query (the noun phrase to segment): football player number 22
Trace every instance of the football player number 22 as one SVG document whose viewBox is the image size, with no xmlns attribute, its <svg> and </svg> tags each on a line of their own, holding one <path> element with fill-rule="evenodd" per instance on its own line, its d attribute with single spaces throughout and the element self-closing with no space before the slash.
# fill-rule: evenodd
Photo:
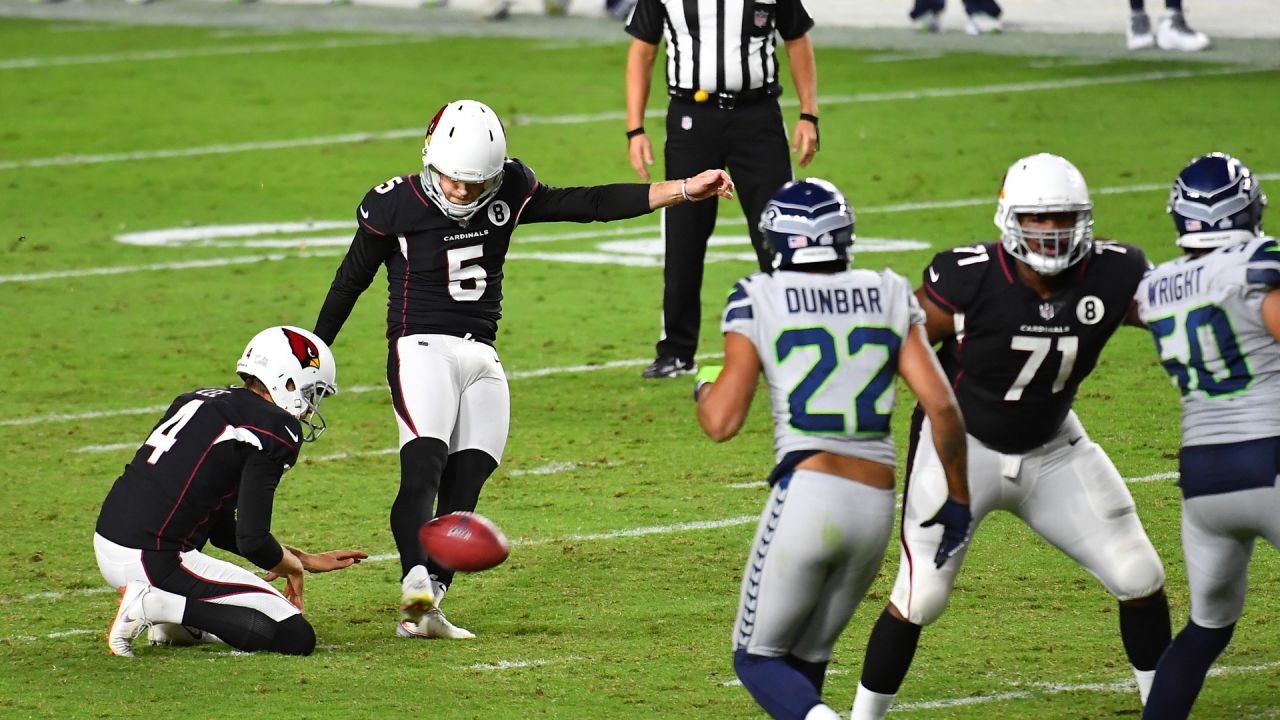
<svg viewBox="0 0 1280 720">
<path fill-rule="evenodd" d="M 781 333 L 775 345 L 779 362 L 785 360 L 796 347 L 816 347 L 820 355 L 810 370 L 792 391 L 788 399 L 792 427 L 805 432 L 819 432 L 842 433 L 846 431 L 846 413 L 813 413 L 808 411 L 808 402 L 840 365 L 841 359 L 837 352 L 835 337 L 823 326 L 787 330 Z M 847 357 L 851 359 L 872 345 L 884 348 L 884 358 L 875 373 L 854 399 L 854 418 L 855 432 L 881 434 L 889 431 L 890 414 L 878 412 L 876 407 L 879 400 L 892 385 L 901 338 L 890 329 L 882 327 L 855 327 L 847 337 Z"/>
</svg>

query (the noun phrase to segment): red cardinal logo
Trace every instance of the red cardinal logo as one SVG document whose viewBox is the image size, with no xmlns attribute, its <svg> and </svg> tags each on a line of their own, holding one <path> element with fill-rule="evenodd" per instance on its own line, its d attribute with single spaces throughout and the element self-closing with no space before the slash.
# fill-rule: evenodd
<svg viewBox="0 0 1280 720">
<path fill-rule="evenodd" d="M 425 138 L 427 143 L 429 143 L 441 117 L 449 106 L 446 104 L 440 108 L 430 122 L 427 129 Z"/>
<path fill-rule="evenodd" d="M 288 341 L 293 354 L 302 367 L 313 367 L 318 369 L 320 365 L 319 350 L 313 341 L 301 334 L 286 328 L 282 329 Z"/>
</svg>

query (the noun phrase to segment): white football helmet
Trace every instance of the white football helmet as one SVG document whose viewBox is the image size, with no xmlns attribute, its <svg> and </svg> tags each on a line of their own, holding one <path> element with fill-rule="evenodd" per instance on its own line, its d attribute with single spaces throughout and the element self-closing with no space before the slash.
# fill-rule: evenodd
<svg viewBox="0 0 1280 720">
<path fill-rule="evenodd" d="M 994 221 L 1001 232 L 1002 244 L 1006 251 L 1024 262 L 1041 275 L 1056 275 L 1085 257 L 1091 251 L 1093 222 L 1091 201 L 1086 183 L 1081 173 L 1071 162 L 1057 155 L 1043 153 L 1019 159 L 1007 170 L 1000 189 Z M 1025 229 L 1018 218 L 1022 214 L 1060 213 L 1075 212 L 1075 220 L 1071 228 L 1055 229 Z"/>
<path fill-rule="evenodd" d="M 438 111 L 427 129 L 423 152 L 422 186 L 427 194 L 445 214 L 456 220 L 467 220 L 482 208 L 498 191 L 502 182 L 506 151 L 505 130 L 495 112 L 485 104 L 474 100 L 459 100 L 447 104 Z M 459 205 L 449 201 L 440 185 L 441 174 L 462 183 L 477 183 L 485 185 L 482 194 L 472 203 Z"/>
<path fill-rule="evenodd" d="M 264 330 L 253 337 L 238 361 L 236 371 L 243 378 L 253 376 L 265 386 L 275 404 L 304 423 L 303 441 L 313 441 L 325 431 L 326 422 L 317 409 L 322 399 L 337 393 L 336 369 L 332 352 L 322 340 L 307 330 L 290 326 L 276 326 Z"/>
</svg>

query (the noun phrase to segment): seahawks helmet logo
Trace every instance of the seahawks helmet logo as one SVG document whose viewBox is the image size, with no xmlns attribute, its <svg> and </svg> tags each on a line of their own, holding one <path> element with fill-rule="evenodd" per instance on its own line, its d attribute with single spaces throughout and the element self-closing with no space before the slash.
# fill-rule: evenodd
<svg viewBox="0 0 1280 720">
<path fill-rule="evenodd" d="M 287 328 L 282 328 L 294 356 L 299 362 L 301 367 L 307 367 L 320 368 L 320 361 L 318 349 L 313 341 L 298 333 Z"/>
</svg>

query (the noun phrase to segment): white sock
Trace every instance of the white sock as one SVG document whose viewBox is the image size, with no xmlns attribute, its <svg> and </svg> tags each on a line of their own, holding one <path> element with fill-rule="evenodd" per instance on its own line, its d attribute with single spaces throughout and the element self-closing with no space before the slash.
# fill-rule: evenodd
<svg viewBox="0 0 1280 720">
<path fill-rule="evenodd" d="M 896 697 L 896 694 L 883 694 L 871 691 L 859 683 L 856 693 L 851 713 L 850 720 L 883 720 Z"/>
<path fill-rule="evenodd" d="M 1134 672 L 1142 704 L 1145 706 L 1153 683 L 1156 672 L 1155 670 L 1144 671 L 1134 668 Z"/>
<path fill-rule="evenodd" d="M 805 716 L 805 720 L 842 720 L 839 714 L 827 705 L 820 703 L 812 708 Z"/>
<path fill-rule="evenodd" d="M 187 597 L 168 592 L 151 586 L 142 600 L 144 615 L 149 623 L 181 623 L 185 610 Z"/>
</svg>

